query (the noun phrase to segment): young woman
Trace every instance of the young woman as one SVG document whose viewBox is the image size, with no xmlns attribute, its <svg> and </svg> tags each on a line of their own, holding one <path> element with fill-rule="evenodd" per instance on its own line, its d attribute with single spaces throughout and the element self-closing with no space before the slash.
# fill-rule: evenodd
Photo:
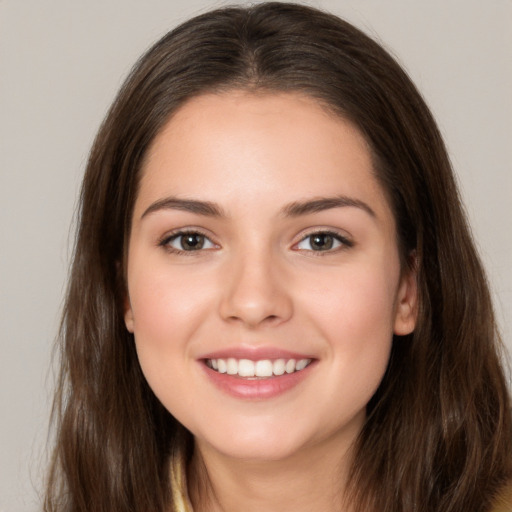
<svg viewBox="0 0 512 512">
<path fill-rule="evenodd" d="M 225 8 L 195 18 L 166 35 L 140 60 L 120 92 L 96 138 L 83 184 L 77 240 L 62 329 L 62 374 L 56 402 L 57 440 L 46 500 L 46 511 L 278 511 L 453 512 L 509 510 L 508 488 L 512 474 L 510 402 L 500 361 L 500 347 L 485 277 L 471 239 L 444 145 L 430 112 L 404 72 L 381 47 L 346 22 L 313 9 L 292 4 L 266 3 L 250 8 Z"/>
</svg>

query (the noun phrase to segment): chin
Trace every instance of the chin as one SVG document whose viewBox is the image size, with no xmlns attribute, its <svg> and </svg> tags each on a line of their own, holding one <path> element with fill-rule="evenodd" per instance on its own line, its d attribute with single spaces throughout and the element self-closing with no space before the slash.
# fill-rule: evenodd
<svg viewBox="0 0 512 512">
<path fill-rule="evenodd" d="M 286 445 L 285 447 L 282 443 L 256 442 L 240 442 L 234 441 L 229 447 L 219 447 L 219 451 L 225 456 L 234 459 L 256 462 L 268 462 L 285 460 L 291 457 L 300 450 L 300 448 Z"/>
<path fill-rule="evenodd" d="M 298 450 L 302 444 L 297 435 L 290 436 L 289 429 L 277 426 L 265 429 L 261 424 L 256 429 L 254 424 L 250 427 L 239 425 L 222 426 L 217 424 L 216 428 L 203 434 L 193 432 L 194 438 L 200 449 L 216 452 L 230 458 L 247 460 L 262 461 L 282 460 L 288 457 Z"/>
<path fill-rule="evenodd" d="M 210 431 L 204 436 L 193 436 L 199 446 L 216 452 L 233 459 L 258 462 L 280 461 L 288 459 L 302 452 L 309 446 L 317 444 L 318 440 L 313 432 L 309 433 L 297 428 L 299 424 L 295 423 L 295 427 L 290 425 L 260 424 L 256 429 L 254 424 L 250 426 L 238 425 L 235 429 L 231 424 L 231 428 L 218 429 L 214 432 Z"/>
</svg>

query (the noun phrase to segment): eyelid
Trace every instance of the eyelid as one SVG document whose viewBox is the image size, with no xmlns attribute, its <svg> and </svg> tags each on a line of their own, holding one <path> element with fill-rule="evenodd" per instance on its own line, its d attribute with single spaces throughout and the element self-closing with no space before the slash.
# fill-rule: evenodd
<svg viewBox="0 0 512 512">
<path fill-rule="evenodd" d="M 348 235 L 344 234 L 337 230 L 330 228 L 315 227 L 317 228 L 311 228 L 301 233 L 298 241 L 293 244 L 292 249 L 299 251 L 305 251 L 311 253 L 315 253 L 315 255 L 321 255 L 338 252 L 353 247 L 355 244 L 353 240 Z M 331 236 L 341 244 L 337 247 L 321 251 L 315 251 L 312 249 L 302 249 L 298 248 L 298 245 L 310 237 L 318 234 Z"/>
<path fill-rule="evenodd" d="M 216 242 L 211 234 L 202 228 L 191 226 L 178 228 L 168 231 L 157 240 L 157 245 L 173 253 L 192 255 L 202 252 L 220 248 L 220 245 Z M 331 228 L 315 227 L 303 231 L 299 236 L 300 238 L 292 245 L 292 249 L 298 251 L 303 251 L 319 255 L 333 253 L 353 247 L 355 244 L 349 235 L 343 233 L 338 230 Z M 205 237 L 214 247 L 210 248 L 187 251 L 178 249 L 169 245 L 169 241 L 188 234 L 198 234 Z M 298 248 L 299 244 L 308 238 L 308 237 L 318 234 L 331 236 L 341 244 L 337 247 L 321 251 L 316 251 L 312 249 L 302 249 Z"/>
<path fill-rule="evenodd" d="M 203 229 L 198 227 L 191 226 L 189 227 L 185 227 L 177 228 L 167 232 L 157 240 L 157 245 L 172 253 L 178 254 L 195 255 L 198 253 L 211 250 L 214 248 L 216 249 L 220 247 L 213 239 L 214 238 Z M 187 235 L 188 234 L 197 234 L 202 236 L 210 242 L 215 247 L 210 248 L 187 251 L 175 248 L 169 245 L 170 241 L 179 237 Z"/>
</svg>

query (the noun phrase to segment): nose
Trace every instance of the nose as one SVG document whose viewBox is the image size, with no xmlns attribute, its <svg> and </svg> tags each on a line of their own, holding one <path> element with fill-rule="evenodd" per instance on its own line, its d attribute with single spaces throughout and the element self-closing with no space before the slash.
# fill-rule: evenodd
<svg viewBox="0 0 512 512">
<path fill-rule="evenodd" d="M 290 319 L 293 313 L 293 304 L 288 281 L 284 269 L 278 265 L 270 253 L 243 255 L 230 263 L 227 269 L 227 277 L 223 287 L 224 292 L 220 304 L 220 314 L 223 319 L 230 322 L 237 322 L 250 328 L 254 328 L 263 324 L 277 325 Z"/>
</svg>

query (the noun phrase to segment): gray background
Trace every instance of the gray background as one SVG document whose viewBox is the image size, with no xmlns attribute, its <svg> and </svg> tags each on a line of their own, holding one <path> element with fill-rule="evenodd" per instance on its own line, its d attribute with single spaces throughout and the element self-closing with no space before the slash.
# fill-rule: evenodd
<svg viewBox="0 0 512 512">
<path fill-rule="evenodd" d="M 49 368 L 52 345 L 58 325 L 69 255 L 70 226 L 81 176 L 92 139 L 114 95 L 135 59 L 155 40 L 180 21 L 223 3 L 194 0 L 0 0 L 0 441 L 0 512 L 25 512 L 37 510 L 46 459 L 47 424 L 53 376 Z M 508 348 L 512 352 L 512 204 L 512 129 L 512 1 L 508 0 L 320 0 L 309 3 L 342 15 L 383 42 L 405 66 L 431 106 L 446 139 L 481 253 L 492 285 L 499 320 Z"/>
</svg>

